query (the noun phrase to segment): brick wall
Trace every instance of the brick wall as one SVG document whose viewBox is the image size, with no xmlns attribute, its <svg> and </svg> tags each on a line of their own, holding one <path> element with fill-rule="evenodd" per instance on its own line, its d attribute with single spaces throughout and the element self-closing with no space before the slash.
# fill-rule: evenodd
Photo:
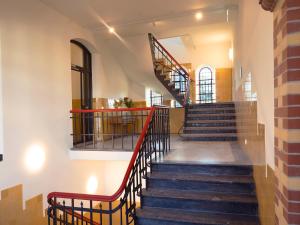
<svg viewBox="0 0 300 225">
<path fill-rule="evenodd" d="M 274 61 L 275 71 L 274 77 L 275 97 L 275 162 L 276 166 L 275 171 L 276 194 L 275 201 L 276 219 L 275 217 L 276 224 L 284 225 L 287 224 L 300 224 L 300 0 L 282 0 L 278 2 L 274 11 L 274 49 L 275 57 Z"/>
</svg>

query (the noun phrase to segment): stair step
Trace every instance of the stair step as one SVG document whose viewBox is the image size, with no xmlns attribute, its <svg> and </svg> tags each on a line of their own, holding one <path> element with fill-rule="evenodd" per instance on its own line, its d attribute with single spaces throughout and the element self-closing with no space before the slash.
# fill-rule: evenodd
<svg viewBox="0 0 300 225">
<path fill-rule="evenodd" d="M 208 114 L 204 115 L 200 114 L 188 114 L 186 119 L 187 123 L 188 121 L 199 120 L 197 121 L 202 120 L 235 120 L 235 114 L 218 114 L 212 115 Z"/>
<path fill-rule="evenodd" d="M 223 109 L 225 110 L 221 109 L 216 110 L 214 109 L 188 109 L 187 112 L 188 115 L 197 114 L 201 115 L 204 114 L 235 114 L 235 109 L 231 109 L 229 108 L 227 109 Z"/>
<path fill-rule="evenodd" d="M 233 176 L 238 175 L 248 176 L 252 176 L 253 172 L 252 166 L 242 165 L 238 165 L 216 164 L 190 164 L 192 163 L 187 164 L 174 162 L 154 162 L 152 165 L 152 171 L 170 172 L 183 173 L 202 174 L 219 175 L 229 175 Z"/>
<path fill-rule="evenodd" d="M 213 175 L 199 174 L 181 173 L 159 172 L 153 172 L 147 179 L 147 187 L 150 188 L 170 189 L 187 190 L 217 192 L 230 193 L 251 194 L 255 194 L 255 187 L 253 182 L 253 178 L 249 176 L 244 176 L 238 175 L 234 176 L 226 175 Z"/>
<path fill-rule="evenodd" d="M 236 105 L 232 102 L 226 102 L 222 103 L 207 103 L 197 104 L 193 104 L 189 105 L 189 109 L 197 109 L 214 108 L 223 108 L 230 107 L 234 108 L 235 106 Z"/>
<path fill-rule="evenodd" d="M 236 215 L 232 214 L 212 213 L 205 212 L 201 213 L 197 212 L 198 213 L 189 212 L 182 210 L 178 210 L 172 209 L 174 210 L 159 208 L 151 208 L 145 207 L 145 208 L 137 210 L 137 223 L 140 225 L 259 225 L 259 221 L 257 216 Z"/>
<path fill-rule="evenodd" d="M 236 176 L 230 175 L 215 175 L 205 174 L 183 173 L 163 172 L 152 172 L 150 176 L 151 179 L 164 179 L 169 180 L 190 181 L 198 181 L 211 182 L 215 182 L 230 183 L 230 184 L 234 183 L 253 184 L 253 178 L 250 176 L 234 175 Z"/>
<path fill-rule="evenodd" d="M 176 100 L 177 101 L 182 105 L 184 104 L 184 96 L 179 94 L 179 89 L 175 89 L 175 84 L 170 84 L 172 83 L 169 79 L 165 80 L 163 75 L 162 77 L 160 74 L 160 71 L 156 70 L 156 76 L 158 79 L 164 86 L 169 92 Z"/>
<path fill-rule="evenodd" d="M 185 123 L 185 127 L 219 127 L 234 126 L 236 125 L 236 121 L 233 119 L 227 119 L 225 120 L 187 120 Z"/>
<path fill-rule="evenodd" d="M 183 137 L 237 137 L 237 134 L 235 133 L 215 133 L 211 134 L 182 134 Z"/>
<path fill-rule="evenodd" d="M 227 113 L 219 114 L 211 113 L 203 114 L 205 113 L 201 114 L 197 114 L 193 113 L 193 114 L 188 113 L 187 115 L 188 119 L 196 117 L 196 118 L 201 117 L 221 117 L 219 116 L 234 117 L 235 119 L 235 113 Z"/>
<path fill-rule="evenodd" d="M 202 134 L 217 133 L 235 133 L 237 132 L 236 127 L 232 126 L 233 127 L 185 127 L 184 129 L 184 133 L 187 134 L 199 134 L 204 133 Z"/>
<path fill-rule="evenodd" d="M 256 197 L 252 195 L 246 195 L 230 194 L 214 192 L 185 191 L 180 190 L 164 189 L 150 189 L 142 191 L 142 195 L 143 207 L 157 207 L 175 209 L 189 209 L 190 211 L 207 212 L 233 213 L 237 214 L 252 215 L 257 215 L 258 211 L 258 207 Z"/>
<path fill-rule="evenodd" d="M 235 133 L 195 133 L 184 133 L 180 136 L 184 138 L 184 140 L 202 141 L 237 141 L 237 134 Z"/>
</svg>

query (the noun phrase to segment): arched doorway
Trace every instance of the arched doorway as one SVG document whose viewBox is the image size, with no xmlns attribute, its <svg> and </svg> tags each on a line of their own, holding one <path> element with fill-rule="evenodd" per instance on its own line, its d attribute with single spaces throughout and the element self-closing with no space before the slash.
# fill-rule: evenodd
<svg viewBox="0 0 300 225">
<path fill-rule="evenodd" d="M 216 83 L 215 74 L 211 68 L 207 66 L 200 68 L 197 74 L 196 75 L 196 102 L 199 103 L 212 103 L 216 102 Z"/>
<path fill-rule="evenodd" d="M 92 56 L 89 50 L 81 43 L 75 40 L 71 40 L 71 72 L 72 94 L 72 109 L 93 109 L 92 84 Z M 86 114 L 78 114 L 73 120 L 73 132 L 74 134 L 73 139 L 73 143 L 76 144 L 92 140 L 93 129 L 93 120 L 92 115 L 90 116 Z"/>
<path fill-rule="evenodd" d="M 72 92 L 73 108 L 88 109 L 92 109 L 92 56 L 90 52 L 84 45 L 77 41 L 71 39 L 71 59 L 72 81 Z M 80 106 L 75 104 L 77 99 L 79 102 Z"/>
</svg>

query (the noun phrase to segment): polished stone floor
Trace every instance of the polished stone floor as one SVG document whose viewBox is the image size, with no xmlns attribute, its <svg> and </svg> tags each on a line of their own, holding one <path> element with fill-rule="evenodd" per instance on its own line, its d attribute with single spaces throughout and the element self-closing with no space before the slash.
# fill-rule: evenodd
<svg viewBox="0 0 300 225">
<path fill-rule="evenodd" d="M 213 142 L 191 141 L 185 141 L 177 135 L 171 135 L 171 151 L 159 161 L 170 162 L 194 163 L 213 164 L 235 164 L 246 165 L 251 164 L 250 162 L 243 152 L 241 148 L 237 142 Z M 94 145 L 93 143 L 88 143 L 85 145 L 81 144 L 71 149 L 74 151 L 84 151 L 107 152 L 118 152 L 122 151 L 127 152 L 133 151 L 137 141 L 138 136 L 127 136 L 122 138 L 117 138 L 113 140 L 108 140 L 104 142 L 98 142 Z"/>
<path fill-rule="evenodd" d="M 243 152 L 241 148 L 237 142 L 213 142 L 191 141 L 184 141 L 178 136 L 171 136 L 171 152 L 166 155 L 161 161 L 168 162 L 179 162 L 188 163 L 223 164 L 237 164 L 246 165 L 251 164 L 249 160 Z"/>
</svg>

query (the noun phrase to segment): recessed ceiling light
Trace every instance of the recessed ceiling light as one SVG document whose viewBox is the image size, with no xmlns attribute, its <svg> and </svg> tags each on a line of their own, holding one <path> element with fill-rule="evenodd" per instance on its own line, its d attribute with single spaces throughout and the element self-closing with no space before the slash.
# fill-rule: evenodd
<svg viewBox="0 0 300 225">
<path fill-rule="evenodd" d="M 115 31 L 116 30 L 112 27 L 109 27 L 109 31 L 110 33 L 114 33 Z"/>
<path fill-rule="evenodd" d="M 200 12 L 196 13 L 195 16 L 196 20 L 198 20 L 198 21 L 202 19 L 203 18 L 203 14 Z"/>
</svg>

